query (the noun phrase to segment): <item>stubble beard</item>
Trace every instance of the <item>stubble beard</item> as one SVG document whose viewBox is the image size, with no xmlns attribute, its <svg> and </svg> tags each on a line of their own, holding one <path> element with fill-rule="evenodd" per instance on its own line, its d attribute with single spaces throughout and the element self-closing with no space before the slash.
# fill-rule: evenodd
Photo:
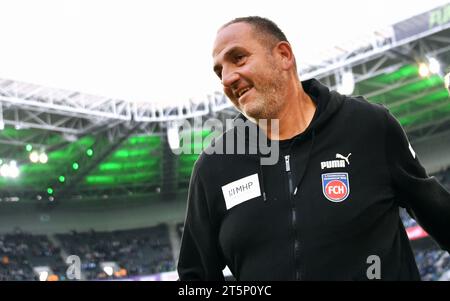
<svg viewBox="0 0 450 301">
<path fill-rule="evenodd" d="M 258 94 L 249 104 L 249 109 L 245 110 L 244 114 L 258 122 L 263 119 L 269 120 L 277 118 L 279 111 L 280 113 L 282 102 L 282 93 L 281 92 L 283 88 L 282 80 L 279 73 L 275 70 L 273 70 L 266 80 L 267 84 L 263 84 L 255 86 L 255 90 Z"/>
</svg>

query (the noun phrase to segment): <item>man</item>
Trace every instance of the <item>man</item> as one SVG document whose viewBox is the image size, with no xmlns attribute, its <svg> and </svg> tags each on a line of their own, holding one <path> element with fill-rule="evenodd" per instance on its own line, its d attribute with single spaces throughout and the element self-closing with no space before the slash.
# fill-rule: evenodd
<svg viewBox="0 0 450 301">
<path fill-rule="evenodd" d="M 224 92 L 241 113 L 237 120 L 249 120 L 272 141 L 279 141 L 280 153 L 278 162 L 273 165 L 261 165 L 261 153 L 242 155 L 201 154 L 193 169 L 188 198 L 188 206 L 178 266 L 180 280 L 223 280 L 222 269 L 227 265 L 237 280 L 420 280 L 419 275 L 407 236 L 399 216 L 399 206 L 407 208 L 431 236 L 446 250 L 450 250 L 450 194 L 433 178 L 428 177 L 397 121 L 382 106 L 369 103 L 361 97 L 348 97 L 330 91 L 316 80 L 299 81 L 292 49 L 284 34 L 272 21 L 258 17 L 237 18 L 226 24 L 218 31 L 213 50 L 214 71 L 222 81 Z M 230 133 L 241 135 L 243 131 L 235 127 L 222 136 L 216 143 L 226 145 L 233 139 Z M 273 134 L 271 120 L 279 120 L 278 134 Z M 245 144 L 251 144 L 251 137 L 246 137 Z"/>
</svg>

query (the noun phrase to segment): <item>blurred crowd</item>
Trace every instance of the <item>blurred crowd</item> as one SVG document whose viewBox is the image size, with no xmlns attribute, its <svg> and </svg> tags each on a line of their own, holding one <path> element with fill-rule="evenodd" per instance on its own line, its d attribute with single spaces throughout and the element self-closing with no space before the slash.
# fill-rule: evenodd
<svg viewBox="0 0 450 301">
<path fill-rule="evenodd" d="M 430 249 L 426 250 L 414 251 L 416 262 L 418 265 L 422 280 L 429 281 L 450 281 L 450 257 L 449 253 L 438 249 Z"/>
<path fill-rule="evenodd" d="M 0 280 L 35 280 L 36 278 L 34 274 L 33 267 L 47 265 L 51 265 L 56 272 L 62 272 L 67 270 L 60 254 L 60 249 L 56 247 L 51 243 L 46 235 L 34 235 L 23 233 L 19 230 L 13 233 L 0 235 Z"/>
<path fill-rule="evenodd" d="M 78 255 L 81 263 L 81 272 L 84 280 L 102 280 L 126 278 L 131 276 L 148 275 L 175 270 L 175 265 L 167 225 L 163 224 L 154 227 L 107 232 L 98 232 L 94 231 L 79 233 L 75 231 L 68 234 L 56 234 L 52 242 L 47 235 L 34 235 L 18 232 L 0 236 L 0 280 L 39 280 L 39 275 L 34 268 L 44 266 L 50 268 L 49 276 L 53 276 L 53 280 L 67 280 L 66 272 L 67 268 L 65 261 L 66 255 Z M 110 269 L 105 269 L 105 266 L 110 266 Z"/>
</svg>

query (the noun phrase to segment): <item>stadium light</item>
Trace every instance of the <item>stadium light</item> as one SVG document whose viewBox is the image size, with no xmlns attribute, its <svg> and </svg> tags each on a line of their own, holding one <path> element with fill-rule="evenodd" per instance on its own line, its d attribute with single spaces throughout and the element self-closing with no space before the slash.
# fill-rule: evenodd
<svg viewBox="0 0 450 301">
<path fill-rule="evenodd" d="M 46 164 L 48 161 L 48 157 L 45 152 L 44 152 L 40 154 L 39 157 L 39 162 L 43 164 Z"/>
<path fill-rule="evenodd" d="M 17 166 L 17 165 L 16 161 L 11 161 L 10 164 L 9 172 L 9 176 L 12 178 L 16 178 L 18 177 L 20 172 Z"/>
<path fill-rule="evenodd" d="M 179 131 L 177 123 L 173 122 L 168 124 L 167 133 L 167 137 L 169 145 L 172 151 L 180 148 L 180 142 Z"/>
<path fill-rule="evenodd" d="M 32 151 L 29 156 L 30 161 L 33 163 L 37 163 L 39 160 L 39 155 L 37 151 Z"/>
<path fill-rule="evenodd" d="M 450 93 L 450 70 L 444 77 L 445 88 L 446 88 L 449 93 Z"/>
<path fill-rule="evenodd" d="M 39 153 L 36 151 L 32 151 L 29 156 L 29 158 L 32 163 L 36 163 L 41 162 L 39 163 L 46 164 L 48 161 L 48 157 L 46 153 L 42 151 Z"/>
<path fill-rule="evenodd" d="M 419 74 L 422 78 L 430 76 L 432 74 L 440 74 L 441 72 L 441 66 L 439 61 L 434 57 L 427 57 L 426 61 L 420 62 L 418 66 L 418 70 Z"/>
<path fill-rule="evenodd" d="M 439 61 L 435 58 L 433 57 L 429 57 L 428 60 L 428 64 L 430 72 L 434 74 L 438 74 L 440 71 L 440 65 Z"/>
<path fill-rule="evenodd" d="M 0 168 L 0 175 L 3 177 L 8 177 L 9 175 L 9 165 L 7 164 L 3 164 Z"/>
<path fill-rule="evenodd" d="M 355 85 L 355 82 L 353 73 L 350 69 L 341 73 L 341 81 L 337 88 L 338 92 L 345 95 L 349 95 L 353 93 Z"/>
<path fill-rule="evenodd" d="M 420 76 L 424 78 L 425 77 L 429 76 L 430 75 L 430 71 L 429 67 L 425 62 L 424 64 L 423 62 L 419 64 L 419 66 L 418 71 Z"/>
<path fill-rule="evenodd" d="M 11 161 L 8 165 L 8 163 L 3 164 L 0 168 L 0 175 L 4 177 L 15 178 L 16 178 L 19 176 L 20 172 L 17 166 L 17 165 L 16 161 Z"/>
</svg>

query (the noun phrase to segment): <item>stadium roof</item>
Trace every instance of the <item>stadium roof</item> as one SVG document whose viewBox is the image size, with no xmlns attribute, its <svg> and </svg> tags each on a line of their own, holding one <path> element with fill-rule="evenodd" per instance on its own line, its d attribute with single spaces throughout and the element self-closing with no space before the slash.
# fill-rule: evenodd
<svg viewBox="0 0 450 301">
<path fill-rule="evenodd" d="M 229 0 L 219 5 L 213 1 L 201 0 L 190 1 L 176 0 L 156 1 L 90 0 L 4 0 L 0 5 L 4 14 L 0 21 L 0 31 L 4 44 L 0 57 L 0 78 L 39 85 L 43 87 L 60 89 L 141 103 L 166 104 L 175 104 L 203 101 L 216 90 L 221 90 L 220 83 L 212 71 L 211 47 L 217 30 L 222 24 L 237 16 L 256 15 L 266 16 L 276 21 L 285 32 L 293 46 L 300 67 L 320 64 L 322 59 L 336 54 L 335 44 L 353 44 L 354 40 L 365 33 L 377 31 L 383 32 L 386 26 L 449 2 L 445 0 L 388 0 L 370 1 L 348 0 L 320 0 L 294 3 L 290 0 L 251 0 Z"/>
<path fill-rule="evenodd" d="M 10 200 L 16 197 L 47 202 L 52 199 L 112 196 L 128 196 L 170 191 L 187 185 L 192 166 L 198 155 L 184 155 L 174 158 L 169 149 L 166 133 L 171 121 L 199 116 L 224 118 L 234 113 L 224 95 L 218 93 L 199 103 L 190 103 L 179 106 L 138 105 L 126 100 L 94 96 L 74 91 L 47 88 L 38 85 L 3 79 L 0 83 L 0 123 L 5 125 L 0 134 L 0 157 L 2 163 L 15 160 L 20 167 L 21 177 L 14 179 L 0 177 L 0 199 Z M 303 67 L 299 71 L 303 78 L 315 77 L 333 88 L 342 88 L 345 74 L 350 74 L 355 85 L 353 94 L 363 95 L 371 101 L 385 104 L 404 126 L 412 140 L 424 139 L 438 133 L 450 131 L 450 97 L 443 84 L 442 73 L 450 64 L 450 3 L 396 24 L 391 28 L 339 48 L 337 55 L 331 60 L 325 57 L 320 64 Z M 423 76 L 419 75 L 419 63 L 428 62 L 432 58 L 439 62 L 442 70 Z M 49 161 L 45 164 L 31 163 L 29 157 L 32 151 L 46 152 Z M 184 133 L 202 139 L 210 133 L 195 128 L 192 133 Z"/>
</svg>

